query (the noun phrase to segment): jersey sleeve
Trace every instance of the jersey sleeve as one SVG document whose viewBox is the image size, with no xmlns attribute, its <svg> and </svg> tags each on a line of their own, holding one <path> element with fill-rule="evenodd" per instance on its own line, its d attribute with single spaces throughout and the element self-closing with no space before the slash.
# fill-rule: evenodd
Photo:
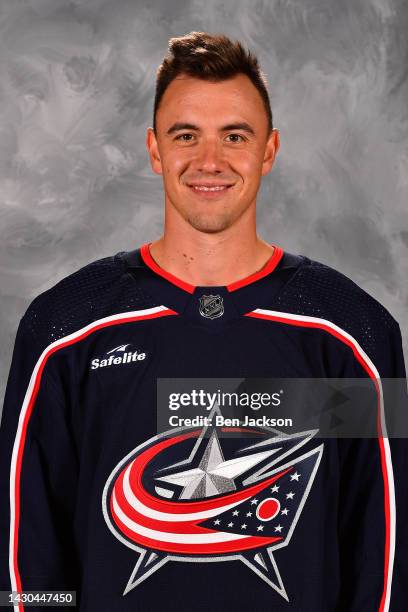
<svg viewBox="0 0 408 612">
<path fill-rule="evenodd" d="M 76 573 L 78 566 L 75 549 L 74 524 L 75 492 L 78 478 L 78 461 L 77 452 L 70 425 L 70 407 L 53 361 L 52 349 L 42 347 L 23 316 L 18 329 L 6 390 L 0 432 L 0 590 L 77 590 L 78 582 Z"/>
<path fill-rule="evenodd" d="M 406 479 L 408 450 L 406 437 L 397 438 L 395 428 L 389 438 L 387 430 L 387 412 L 395 412 L 395 406 L 390 407 L 394 388 L 389 379 L 397 379 L 395 386 L 399 391 L 398 410 L 407 410 L 404 360 L 399 326 L 395 322 L 388 331 L 386 342 L 382 343 L 381 352 L 375 362 L 366 355 L 368 362 L 378 377 L 384 416 L 382 433 L 375 439 L 354 438 L 339 440 L 339 452 L 341 467 L 338 520 L 339 530 L 339 555 L 340 571 L 342 576 L 338 611 L 358 612 L 362 610 L 376 612 L 396 612 L 402 610 L 408 599 L 408 548 L 406 518 L 408 514 L 407 483 Z M 347 375 L 351 378 L 365 375 L 355 360 Z M 377 408 L 381 412 L 381 397 Z M 404 389 L 402 398 L 400 389 Z"/>
</svg>

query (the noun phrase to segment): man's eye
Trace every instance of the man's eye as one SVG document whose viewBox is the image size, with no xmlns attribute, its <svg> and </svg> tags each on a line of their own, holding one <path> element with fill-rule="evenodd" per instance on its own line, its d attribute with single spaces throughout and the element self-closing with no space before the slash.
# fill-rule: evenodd
<svg viewBox="0 0 408 612">
<path fill-rule="evenodd" d="M 230 134 L 226 137 L 230 139 L 230 142 L 236 142 L 234 143 L 243 142 L 244 140 L 244 139 L 241 135 L 237 134 Z"/>
<path fill-rule="evenodd" d="M 188 142 L 192 140 L 193 136 L 192 134 L 188 133 L 183 133 L 185 134 L 181 134 L 176 137 L 175 140 L 179 140 L 184 142 Z"/>
</svg>

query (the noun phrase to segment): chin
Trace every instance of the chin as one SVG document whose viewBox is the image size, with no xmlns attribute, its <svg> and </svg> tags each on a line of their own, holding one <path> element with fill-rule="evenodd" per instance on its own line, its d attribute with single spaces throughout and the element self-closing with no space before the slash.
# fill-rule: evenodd
<svg viewBox="0 0 408 612">
<path fill-rule="evenodd" d="M 232 225 L 235 219 L 231 219 L 230 217 L 214 218 L 210 218 L 202 216 L 196 216 L 192 217 L 187 217 L 186 219 L 189 224 L 195 229 L 201 232 L 206 233 L 216 233 L 224 231 Z"/>
</svg>

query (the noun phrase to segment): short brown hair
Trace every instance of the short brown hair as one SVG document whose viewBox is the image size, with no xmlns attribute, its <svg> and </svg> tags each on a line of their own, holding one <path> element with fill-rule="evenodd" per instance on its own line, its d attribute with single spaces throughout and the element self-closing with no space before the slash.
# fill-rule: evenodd
<svg viewBox="0 0 408 612">
<path fill-rule="evenodd" d="M 153 129 L 156 134 L 156 114 L 165 91 L 169 85 L 178 75 L 183 74 L 214 82 L 229 79 L 241 73 L 248 77 L 260 93 L 267 114 L 269 131 L 273 130 L 273 120 L 266 78 L 259 66 L 257 57 L 249 51 L 245 50 L 239 41 L 234 42 L 223 34 L 214 34 L 193 31 L 184 36 L 170 39 L 167 54 L 157 71 L 156 87 L 153 116 Z"/>
</svg>

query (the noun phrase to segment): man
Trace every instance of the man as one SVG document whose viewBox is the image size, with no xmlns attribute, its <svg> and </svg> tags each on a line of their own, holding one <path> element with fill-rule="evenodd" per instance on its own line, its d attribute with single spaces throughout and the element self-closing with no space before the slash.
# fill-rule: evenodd
<svg viewBox="0 0 408 612">
<path fill-rule="evenodd" d="M 170 41 L 169 53 L 158 71 L 153 128 L 148 128 L 147 145 L 153 171 L 163 176 L 165 199 L 164 236 L 137 249 L 93 262 L 34 299 L 20 323 L 7 389 L 1 433 L 1 589 L 19 591 L 76 590 L 78 610 L 246 610 L 347 611 L 402 610 L 406 594 L 403 577 L 404 488 L 401 475 L 402 443 L 391 452 L 386 434 L 380 377 L 405 377 L 399 326 L 383 307 L 343 275 L 304 256 L 296 256 L 260 239 L 256 231 L 256 198 L 262 176 L 270 172 L 279 147 L 279 134 L 273 126 L 267 88 L 256 58 L 225 36 L 194 33 Z M 261 424 L 230 426 L 218 401 L 204 408 L 208 418 L 194 423 L 176 417 L 186 395 L 171 394 L 173 415 L 164 429 L 157 429 L 156 383 L 158 379 L 313 379 L 328 378 L 365 378 L 379 396 L 372 413 L 377 426 L 375 439 L 318 440 L 317 430 L 284 432 Z M 191 388 L 187 413 L 202 395 Z M 273 395 L 280 402 L 284 388 Z"/>
</svg>

